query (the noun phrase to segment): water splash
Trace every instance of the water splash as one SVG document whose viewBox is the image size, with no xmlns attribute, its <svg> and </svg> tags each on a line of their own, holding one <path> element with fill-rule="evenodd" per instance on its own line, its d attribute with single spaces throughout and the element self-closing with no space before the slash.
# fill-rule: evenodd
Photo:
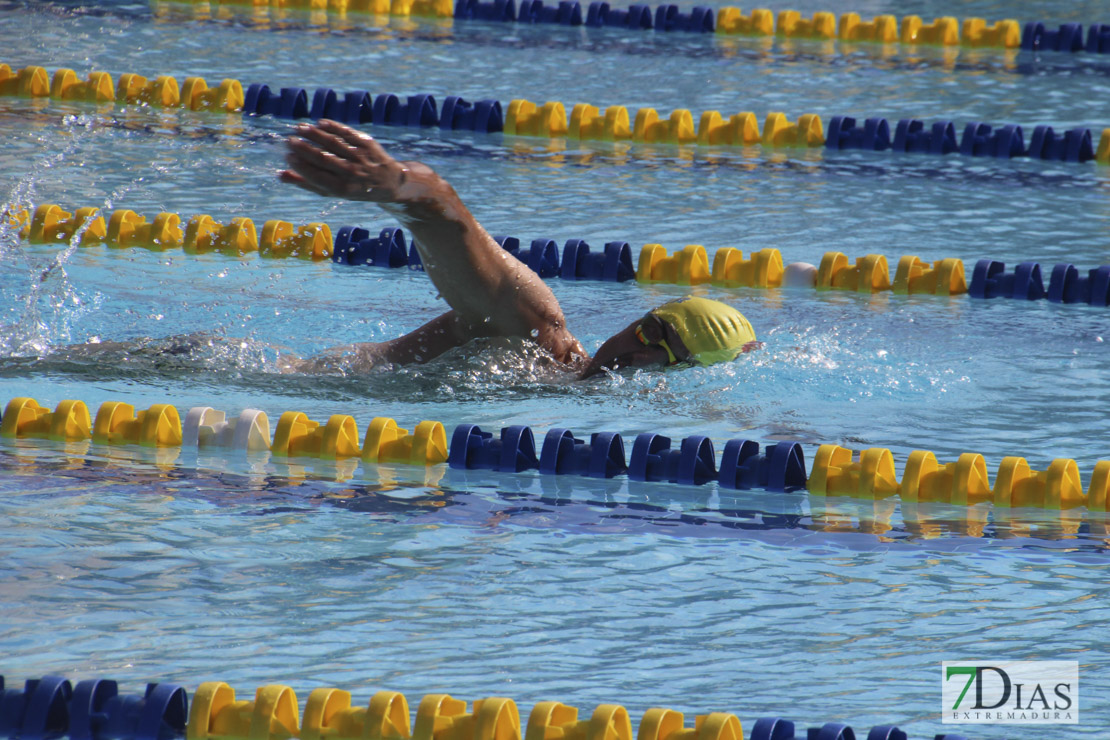
<svg viewBox="0 0 1110 740">
<path fill-rule="evenodd" d="M 0 225 L 0 263 L 23 263 L 27 269 L 26 294 L 11 297 L 14 319 L 0 325 L 0 356 L 45 354 L 52 344 L 72 341 L 72 327 L 76 321 L 99 308 L 102 302 L 101 294 L 83 295 L 67 274 L 66 266 L 93 222 L 91 218 L 81 225 L 59 251 L 43 256 L 43 246 L 29 246 L 21 241 L 18 226 L 5 218 Z M 34 162 L 25 176 L 16 182 L 0 207 L 0 213 L 32 212 L 37 202 L 36 184 L 54 179 L 50 172 L 70 160 L 106 129 L 96 126 L 95 117 L 68 115 L 62 121 L 70 135 L 65 145 Z M 122 184 L 110 193 L 100 207 L 101 215 L 110 212 L 115 202 L 146 181 L 145 176 L 139 175 Z M 40 135 L 39 140 L 48 151 L 57 138 Z"/>
</svg>

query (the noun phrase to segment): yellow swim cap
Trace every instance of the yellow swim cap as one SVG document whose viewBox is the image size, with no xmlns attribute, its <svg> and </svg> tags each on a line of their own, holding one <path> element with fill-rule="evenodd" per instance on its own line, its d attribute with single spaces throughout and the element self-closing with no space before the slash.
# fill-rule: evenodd
<svg viewBox="0 0 1110 740">
<path fill-rule="evenodd" d="M 737 309 L 718 301 L 697 297 L 689 297 L 667 303 L 650 312 L 671 326 L 690 352 L 693 360 L 705 366 L 734 359 L 742 352 L 744 345 L 756 339 L 755 333 L 749 321 Z"/>
</svg>

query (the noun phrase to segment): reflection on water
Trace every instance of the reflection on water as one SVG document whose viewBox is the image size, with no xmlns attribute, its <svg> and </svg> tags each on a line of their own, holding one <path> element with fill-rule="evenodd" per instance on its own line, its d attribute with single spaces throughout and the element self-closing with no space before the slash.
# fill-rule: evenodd
<svg viewBox="0 0 1110 740">
<path fill-rule="evenodd" d="M 598 481 L 569 476 L 511 475 L 449 469 L 445 464 L 424 469 L 391 466 L 359 465 L 357 460 L 284 459 L 255 453 L 237 462 L 228 454 L 175 448 L 151 450 L 77 443 L 7 442 L 0 450 L 0 467 L 9 479 L 3 486 L 47 497 L 86 495 L 91 488 L 111 494 L 183 497 L 234 508 L 237 513 L 263 516 L 286 510 L 310 510 L 322 505 L 410 524 L 446 524 L 476 528 L 503 525 L 578 533 L 613 534 L 649 531 L 680 538 L 743 538 L 788 545 L 793 541 L 820 542 L 809 534 L 828 534 L 828 544 L 862 550 L 903 545 L 948 551 L 965 549 L 976 540 L 986 546 L 1102 552 L 1110 542 L 1110 513 L 1079 510 L 1005 509 L 985 504 L 973 506 L 813 497 L 803 492 L 781 494 L 723 489 L 713 485 L 691 488 L 668 484 L 636 483 L 623 478 Z"/>
</svg>

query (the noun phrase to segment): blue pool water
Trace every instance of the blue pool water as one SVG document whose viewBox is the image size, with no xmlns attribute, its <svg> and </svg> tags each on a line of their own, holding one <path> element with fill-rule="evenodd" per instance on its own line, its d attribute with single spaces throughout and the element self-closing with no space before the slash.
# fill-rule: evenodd
<svg viewBox="0 0 1110 740">
<path fill-rule="evenodd" d="M 652 484 L 391 468 L 188 452 L 0 444 L 1 650 L 8 680 L 54 672 L 140 682 L 226 680 L 246 694 L 263 683 L 370 690 L 511 696 L 524 707 L 551 698 L 589 710 L 600 702 L 623 702 L 635 717 L 649 706 L 738 713 L 748 731 L 756 717 L 782 715 L 806 722 L 897 723 L 919 738 L 946 728 L 985 738 L 1103 737 L 1109 721 L 1105 547 L 1110 519 L 1097 513 L 924 506 Z M 0 400 L 27 394 L 50 406 L 63 399 L 239 409 L 354 415 L 362 428 L 375 416 L 483 425 L 663 434 L 800 441 L 809 460 L 821 443 L 890 447 L 900 468 L 911 450 L 932 449 L 943 462 L 969 451 L 984 454 L 992 474 L 1004 455 L 1025 455 L 1036 470 L 1058 457 L 1076 458 L 1085 481 L 1105 450 L 1109 382 L 1106 308 L 921 296 L 696 289 L 743 308 L 766 346 L 736 363 L 680 373 L 642 372 L 576 384 L 535 351 L 491 342 L 421 366 L 354 376 L 284 376 L 275 372 L 273 344 L 301 353 L 408 332 L 445 309 L 424 274 L 295 261 L 27 245 L 7 236 L 0 243 Z M 386 28 L 338 27 L 301 15 L 282 28 L 259 28 L 240 15 L 172 5 L 7 3 L 0 14 L 3 63 L 221 79 L 343 89 L 672 109 L 837 114 L 1104 128 L 1110 63 L 1093 56 L 893 48 L 491 24 L 395 23 Z M 424 160 L 446 175 L 490 232 L 520 236 L 706 247 L 779 248 L 786 259 L 819 262 L 824 251 L 964 259 L 1068 261 L 1087 268 L 1110 262 L 1110 170 L 1091 165 L 813 150 L 707 149 L 541 140 L 432 130 L 374 130 L 397 156 Z M 329 202 L 276 183 L 287 122 L 0 97 L 0 194 L 5 202 L 194 213 L 385 228 L 391 219 L 368 205 Z M 1043 729 L 941 726 L 938 684 L 940 660 L 1065 659 L 1081 663 L 1081 725 Z M 618 326 L 687 288 L 552 281 L 571 328 L 591 351 Z M 1103 22 L 1101 3 L 813 3 L 797 9 Z M 213 343 L 187 359 L 116 349 L 111 342 L 202 332 Z"/>
</svg>

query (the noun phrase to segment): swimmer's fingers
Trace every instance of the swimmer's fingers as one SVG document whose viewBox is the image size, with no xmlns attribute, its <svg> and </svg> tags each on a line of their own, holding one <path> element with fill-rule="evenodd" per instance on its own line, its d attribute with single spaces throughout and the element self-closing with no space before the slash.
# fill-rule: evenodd
<svg viewBox="0 0 1110 740">
<path fill-rule="evenodd" d="M 384 202 L 396 200 L 406 180 L 407 169 L 395 160 L 372 138 L 346 126 L 328 121 L 319 124 L 297 126 L 298 137 L 289 137 L 287 158 L 293 172 L 282 176 L 282 180 L 321 194 L 360 200 Z"/>
<path fill-rule="evenodd" d="M 341 158 L 348 159 L 357 154 L 353 146 L 335 132 L 330 131 L 322 126 L 307 125 L 301 124 L 294 129 L 295 134 L 303 140 L 311 141 L 323 150 Z M 298 139 L 292 137 L 289 141 L 290 148 L 298 143 Z"/>
<path fill-rule="evenodd" d="M 378 164 L 383 164 L 395 161 L 391 155 L 371 136 L 345 125 L 324 118 L 316 125 L 320 131 L 342 140 L 348 146 L 356 150 L 368 157 L 371 162 Z"/>
<path fill-rule="evenodd" d="M 295 171 L 286 169 L 279 172 L 279 178 L 283 183 L 291 184 L 321 195 L 330 195 L 308 181 Z"/>
<path fill-rule="evenodd" d="M 355 154 L 351 161 L 355 165 L 351 172 L 352 176 L 358 180 L 357 194 L 350 196 L 366 200 L 380 202 L 396 201 L 400 196 L 401 190 L 407 181 L 410 168 L 392 157 L 373 137 L 345 125 L 323 119 L 318 126 L 324 134 L 331 134 L 345 142 L 349 147 L 348 152 Z"/>
<path fill-rule="evenodd" d="M 382 172 L 382 166 L 342 160 L 330 154 L 319 151 L 292 149 L 286 158 L 290 167 L 289 176 L 282 176 L 283 180 L 325 196 L 338 197 L 354 200 L 389 201 L 396 199 L 396 185 L 403 180 L 404 174 Z"/>
<path fill-rule="evenodd" d="M 291 138 L 288 142 L 288 152 L 286 158 L 290 163 L 301 162 L 316 168 L 329 171 L 338 172 L 350 169 L 354 163 L 350 160 L 323 149 L 304 139 Z"/>
<path fill-rule="evenodd" d="M 283 173 L 282 179 L 319 194 L 329 196 L 350 197 L 353 190 L 348 173 L 330 166 L 329 160 L 318 155 L 303 155 L 292 149 L 286 158 L 290 168 Z"/>
</svg>

